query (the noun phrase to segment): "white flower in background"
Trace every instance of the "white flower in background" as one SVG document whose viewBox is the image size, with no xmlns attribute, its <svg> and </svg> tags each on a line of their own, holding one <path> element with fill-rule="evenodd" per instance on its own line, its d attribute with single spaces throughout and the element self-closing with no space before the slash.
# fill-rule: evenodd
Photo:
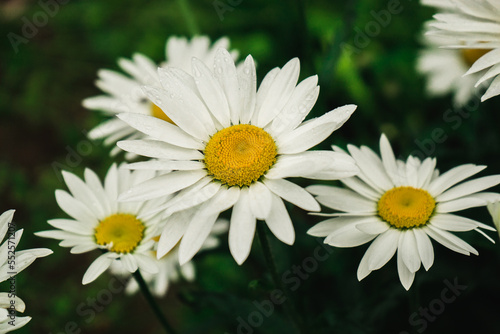
<svg viewBox="0 0 500 334">
<path fill-rule="evenodd" d="M 449 49 L 444 49 L 440 47 L 443 43 L 439 36 L 427 35 L 423 37 L 426 48 L 420 52 L 417 62 L 417 70 L 426 76 L 427 82 L 426 88 L 427 92 L 430 96 L 440 96 L 452 93 L 454 104 L 459 107 L 465 105 L 475 95 L 480 96 L 479 92 L 488 82 L 481 84 L 481 87 L 476 88 L 475 83 L 481 78 L 481 73 L 474 73 L 470 75 L 463 76 L 472 65 L 471 60 L 467 58 L 468 53 L 463 50 Z"/>
<path fill-rule="evenodd" d="M 106 94 L 84 99 L 83 106 L 89 109 L 102 111 L 110 116 L 122 113 L 136 113 L 153 116 L 171 122 L 162 110 L 148 99 L 141 88 L 144 85 L 161 87 L 160 80 L 157 73 L 158 64 L 154 63 L 151 59 L 137 52 L 131 59 L 119 59 L 118 64 L 125 71 L 127 75 L 114 71 L 104 69 L 99 71 L 96 85 Z M 166 44 L 166 61 L 160 64 L 161 67 L 173 66 L 182 70 L 176 73 L 183 77 L 185 71 L 189 72 L 192 56 L 207 62 L 213 62 L 216 51 L 219 47 L 229 48 L 229 42 L 228 38 L 221 38 L 210 45 L 210 39 L 205 36 L 197 36 L 188 41 L 186 38 L 170 37 Z M 92 139 L 104 139 L 104 145 L 114 145 L 118 140 L 143 138 L 144 135 L 117 118 L 113 117 L 89 131 L 88 136 Z M 112 156 L 118 154 L 121 150 L 115 146 L 111 152 Z M 132 158 L 136 155 L 127 154 L 127 159 Z M 237 53 L 233 51 L 233 58 L 237 57 Z"/>
<path fill-rule="evenodd" d="M 389 142 L 383 134 L 380 140 L 381 158 L 365 145 L 359 148 L 349 144 L 348 151 L 356 161 L 361 171 L 357 176 L 341 180 L 347 188 L 322 185 L 314 185 L 307 188 L 322 205 L 343 212 L 330 214 L 335 217 L 324 221 L 309 229 L 308 234 L 319 237 L 325 237 L 325 243 L 338 247 L 354 247 L 373 241 L 363 257 L 359 266 L 357 276 L 360 281 L 373 271 L 381 268 L 397 253 L 397 264 L 400 280 L 405 289 L 409 289 L 422 263 L 426 271 L 432 266 L 434 259 L 433 247 L 430 238 L 456 252 L 467 255 L 479 253 L 473 247 L 450 232 L 458 232 L 474 230 L 482 234 L 492 241 L 480 228 L 495 231 L 492 227 L 452 213 L 469 208 L 484 206 L 490 201 L 500 200 L 500 194 L 481 192 L 500 183 L 500 175 L 488 176 L 461 183 L 460 182 L 480 172 L 486 167 L 469 164 L 456 167 L 441 175 L 435 167 L 437 161 L 431 157 L 422 161 L 410 155 L 407 161 L 396 160 Z M 335 150 L 341 152 L 340 148 L 334 147 Z"/>
<path fill-rule="evenodd" d="M 351 157 L 331 151 L 306 151 L 325 139 L 348 119 L 356 107 L 350 104 L 336 109 L 318 118 L 303 122 L 315 103 L 318 95 L 317 76 L 309 77 L 297 85 L 299 74 L 299 59 L 290 60 L 282 69 L 275 68 L 266 75 L 257 92 L 255 64 L 249 55 L 238 72 L 231 56 L 225 49 L 219 49 L 212 70 L 199 59 L 193 58 L 193 76 L 178 76 L 178 69 L 158 69 L 162 88 L 146 87 L 145 91 L 149 98 L 175 122 L 176 126 L 151 116 L 127 113 L 118 117 L 155 140 L 122 141 L 118 144 L 123 150 L 159 160 L 130 164 L 130 168 L 175 170 L 134 187 L 122 196 L 121 200 L 141 201 L 181 192 L 161 209 L 169 216 L 159 242 L 158 256 L 163 256 L 180 241 L 179 252 L 180 263 L 184 264 L 196 254 L 209 234 L 219 214 L 232 207 L 229 235 L 229 248 L 237 263 L 242 264 L 249 254 L 254 236 L 257 219 L 265 221 L 274 235 L 285 244 L 293 244 L 295 236 L 293 225 L 282 199 L 310 211 L 319 211 L 319 205 L 310 194 L 301 187 L 284 179 L 290 177 L 302 177 L 314 179 L 337 179 L 354 175 L 359 171 Z"/>
<path fill-rule="evenodd" d="M 453 0 L 454 7 L 452 12 L 436 14 L 433 21 L 430 24 L 433 30 L 428 33 L 441 37 L 444 41 L 442 47 L 454 49 L 460 49 L 469 63 L 472 64 L 466 73 L 468 75 L 484 71 L 476 83 L 476 87 L 489 80 L 493 79 L 485 93 L 481 99 L 483 101 L 500 94 L 500 53 L 500 2 L 489 0 Z"/>
<path fill-rule="evenodd" d="M 0 241 L 7 237 L 4 242 L 0 247 L 0 282 L 6 281 L 26 268 L 38 258 L 47 256 L 53 253 L 50 249 L 43 248 L 31 249 L 19 251 L 15 251 L 24 230 L 15 231 L 15 226 L 12 221 L 15 210 L 9 210 L 0 215 Z M 11 292 L 4 292 L 0 293 L 0 333 L 7 333 L 25 326 L 31 319 L 31 317 L 20 317 L 11 313 L 16 311 L 20 312 L 24 312 L 26 305 L 17 295 L 17 290 L 13 299 Z"/>
<path fill-rule="evenodd" d="M 140 272 L 151 291 L 158 298 L 164 297 L 168 290 L 169 285 L 178 281 L 181 277 L 187 281 L 193 281 L 195 278 L 195 266 L 191 260 L 180 267 L 178 257 L 178 247 L 176 247 L 159 259 L 157 260 L 156 251 L 152 251 L 148 253 L 157 263 L 159 270 L 157 274 L 145 273 Z M 206 240 L 201 249 L 206 250 L 213 249 L 219 245 L 218 235 L 227 232 L 228 224 L 226 220 L 220 219 L 215 224 L 211 234 Z M 125 277 L 129 277 L 130 273 L 126 271 L 120 263 L 116 261 L 111 268 L 112 273 Z M 126 287 L 126 293 L 133 294 L 140 290 L 136 280 L 130 279 Z"/>
<path fill-rule="evenodd" d="M 133 273 L 139 268 L 144 272 L 157 273 L 158 269 L 156 263 L 148 254 L 151 250 L 155 242 L 153 238 L 158 235 L 158 227 L 161 223 L 160 214 L 149 214 L 150 211 L 163 204 L 169 198 L 164 198 L 147 201 L 122 203 L 117 201 L 118 195 L 131 187 L 150 179 L 156 175 L 154 171 L 131 171 L 123 167 L 118 167 L 114 163 L 107 173 L 103 185 L 95 173 L 89 169 L 85 169 L 84 181 L 71 173 L 63 171 L 63 176 L 71 194 L 63 190 L 56 190 L 56 200 L 61 209 L 74 219 L 54 219 L 47 222 L 57 230 L 37 232 L 37 236 L 62 240 L 59 245 L 63 247 L 71 247 L 71 253 L 77 254 L 99 249 L 105 252 L 90 265 L 83 278 L 82 283 L 87 284 L 93 281 L 107 269 L 115 261 L 120 261 L 128 272 Z"/>
</svg>

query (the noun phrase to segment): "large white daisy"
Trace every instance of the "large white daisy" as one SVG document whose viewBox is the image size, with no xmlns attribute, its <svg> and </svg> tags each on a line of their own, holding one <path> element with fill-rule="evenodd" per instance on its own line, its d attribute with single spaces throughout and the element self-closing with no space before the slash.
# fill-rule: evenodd
<svg viewBox="0 0 500 334">
<path fill-rule="evenodd" d="M 228 38 L 220 38 L 211 46 L 210 39 L 206 36 L 197 36 L 189 40 L 179 37 L 171 37 L 167 40 L 165 53 L 166 61 L 158 65 L 145 55 L 137 53 L 130 59 L 119 59 L 118 65 L 125 71 L 127 75 L 114 71 L 104 69 L 98 71 L 98 78 L 95 85 L 106 94 L 84 99 L 83 106 L 89 109 L 102 111 L 111 116 L 122 113 L 136 113 L 153 116 L 171 122 L 159 107 L 149 101 L 140 86 L 147 85 L 157 87 L 161 87 L 157 71 L 158 67 L 174 66 L 189 72 L 192 56 L 208 62 L 212 62 L 218 47 L 229 48 L 229 42 Z M 114 145 L 118 140 L 125 139 L 143 138 L 144 135 L 117 118 L 113 117 L 91 130 L 88 135 L 92 139 L 104 139 L 104 145 Z M 115 155 L 121 151 L 115 145 L 110 154 Z M 125 157 L 130 158 L 136 156 L 129 154 Z M 233 52 L 233 58 L 237 56 L 236 52 Z"/>
<path fill-rule="evenodd" d="M 297 85 L 299 74 L 299 59 L 292 59 L 281 69 L 276 67 L 265 76 L 257 92 L 255 65 L 252 57 L 248 56 L 238 72 L 229 52 L 219 48 L 212 70 L 197 58 L 193 58 L 193 77 L 177 68 L 158 69 L 162 88 L 146 87 L 145 91 L 149 98 L 171 118 L 177 126 L 150 116 L 129 113 L 118 115 L 121 119 L 155 140 L 122 141 L 117 144 L 124 150 L 159 160 L 131 164 L 131 168 L 175 170 L 135 187 L 122 196 L 121 200 L 145 200 L 181 192 L 161 209 L 170 215 L 159 242 L 158 255 L 162 256 L 180 241 L 179 256 L 181 265 L 191 259 L 203 244 L 219 214 L 232 207 L 229 235 L 229 247 L 234 258 L 240 264 L 248 257 L 254 236 L 257 219 L 264 220 L 277 238 L 288 245 L 294 242 L 294 229 L 282 198 L 306 210 L 319 211 L 319 205 L 309 193 L 299 186 L 284 179 L 290 177 L 302 177 L 314 179 L 336 179 L 355 175 L 358 171 L 353 159 L 346 155 L 330 151 L 306 151 L 325 139 L 348 119 L 356 107 L 349 105 L 335 109 L 318 118 L 302 123 L 314 105 L 318 95 L 317 76 L 309 77 Z"/>
<path fill-rule="evenodd" d="M 133 273 L 139 268 L 144 272 L 157 273 L 158 269 L 156 262 L 146 253 L 150 252 L 155 242 L 153 238 L 158 235 L 158 227 L 161 222 L 160 214 L 149 214 L 150 211 L 164 203 L 166 198 L 157 199 L 139 202 L 118 202 L 117 198 L 120 193 L 155 176 L 155 171 L 133 171 L 113 164 L 107 173 L 103 185 L 95 173 L 89 169 L 85 169 L 84 181 L 71 173 L 63 171 L 63 176 L 71 194 L 63 190 L 56 190 L 55 196 L 60 208 L 74 219 L 54 219 L 47 222 L 57 230 L 37 232 L 38 236 L 62 240 L 59 245 L 63 247 L 71 247 L 71 253 L 76 254 L 101 249 L 104 253 L 93 262 L 84 275 L 82 283 L 87 284 L 93 281 L 108 268 L 114 261 L 120 261 L 128 272 Z"/>
<path fill-rule="evenodd" d="M 454 6 L 452 12 L 437 14 L 434 16 L 434 20 L 430 25 L 434 30 L 428 33 L 440 36 L 446 40 L 442 43 L 443 47 L 460 49 L 471 65 L 466 74 L 471 74 L 485 71 L 477 81 L 475 86 L 479 86 L 482 83 L 493 78 L 481 100 L 483 101 L 499 94 L 500 94 L 500 46 L 500 2 L 493 0 L 451 0 Z"/>
<path fill-rule="evenodd" d="M 397 265 L 401 284 L 408 290 L 413 282 L 415 274 L 422 264 L 426 271 L 432 266 L 434 259 L 433 247 L 430 238 L 456 252 L 467 255 L 479 253 L 473 247 L 450 232 L 458 232 L 474 230 L 482 234 L 492 241 L 480 228 L 495 231 L 492 227 L 452 213 L 472 207 L 484 206 L 490 201 L 494 201 L 500 198 L 500 194 L 481 192 L 500 183 L 500 175 L 488 176 L 461 183 L 460 182 L 482 171 L 485 167 L 469 164 L 456 167 L 441 175 L 435 167 L 437 161 L 431 157 L 422 161 L 410 155 L 407 161 L 396 160 L 389 142 L 383 134 L 380 140 L 381 158 L 365 145 L 359 148 L 349 144 L 348 151 L 356 161 L 361 171 L 357 176 L 341 180 L 347 188 L 323 185 L 314 185 L 307 188 L 322 205 L 343 212 L 330 215 L 335 217 L 324 221 L 309 229 L 308 234 L 319 237 L 325 237 L 325 243 L 338 247 L 355 247 L 372 241 L 360 263 L 357 275 L 359 280 L 385 265 L 397 251 Z M 336 151 L 342 152 L 338 147 L 333 147 Z"/>
<path fill-rule="evenodd" d="M 15 250 L 21 238 L 23 231 L 22 229 L 15 231 L 15 225 L 12 221 L 15 210 L 9 210 L 0 215 L 0 241 L 7 237 L 0 247 L 0 282 L 4 282 L 8 279 L 14 279 L 17 274 L 26 268 L 38 258 L 53 254 L 50 249 L 43 248 L 31 249 L 19 251 Z M 22 299 L 17 296 L 18 291 L 0 292 L 0 333 L 7 333 L 25 326 L 31 319 L 31 317 L 18 317 L 15 312 L 24 312 L 26 306 Z M 15 282 L 10 284 L 15 285 Z"/>
</svg>

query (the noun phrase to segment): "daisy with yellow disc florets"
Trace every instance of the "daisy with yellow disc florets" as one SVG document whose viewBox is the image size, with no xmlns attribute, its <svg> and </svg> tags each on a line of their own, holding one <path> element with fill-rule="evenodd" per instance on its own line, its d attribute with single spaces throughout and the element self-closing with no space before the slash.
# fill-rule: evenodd
<svg viewBox="0 0 500 334">
<path fill-rule="evenodd" d="M 297 84 L 299 73 L 299 59 L 293 59 L 282 68 L 275 68 L 266 75 L 257 92 L 254 59 L 249 55 L 238 71 L 229 52 L 220 48 L 210 68 L 197 58 L 192 59 L 192 76 L 175 68 L 158 69 L 162 88 L 145 87 L 145 92 L 154 104 L 160 107 L 177 126 L 150 116 L 129 113 L 118 115 L 121 119 L 152 138 L 152 140 L 121 141 L 117 145 L 126 151 L 159 160 L 131 164 L 130 168 L 175 170 L 134 187 L 120 198 L 125 201 L 142 201 L 180 192 L 162 208 L 169 217 L 159 242 L 158 256 L 165 254 L 180 241 L 179 252 L 180 264 L 185 263 L 196 254 L 209 234 L 220 213 L 232 207 L 229 232 L 229 248 L 236 261 L 241 264 L 249 255 L 256 228 L 256 220 L 263 220 L 278 239 L 287 244 L 293 244 L 295 237 L 294 229 L 283 199 L 306 210 L 319 211 L 319 205 L 307 191 L 285 178 L 300 177 L 315 179 L 337 179 L 355 175 L 358 171 L 353 159 L 347 155 L 329 151 L 307 151 L 325 139 L 348 119 L 356 107 L 349 105 L 335 109 L 320 117 L 303 122 L 315 103 L 318 95 L 317 76 L 310 77 Z"/>
<path fill-rule="evenodd" d="M 500 175 L 488 176 L 461 183 L 460 182 L 482 171 L 486 167 L 469 164 L 456 167 L 441 175 L 435 167 L 437 160 L 430 158 L 420 161 L 417 157 L 409 156 L 408 161 L 396 160 L 389 142 L 383 134 L 380 141 L 381 158 L 369 148 L 364 146 L 358 148 L 352 145 L 347 146 L 349 153 L 356 161 L 361 171 L 357 176 L 341 180 L 347 188 L 322 185 L 309 186 L 307 190 L 314 194 L 319 202 L 325 206 L 342 212 L 330 214 L 335 217 L 324 221 L 309 229 L 308 234 L 319 237 L 325 237 L 325 243 L 338 247 L 354 247 L 373 241 L 362 258 L 357 275 L 359 280 L 385 265 L 397 252 L 397 265 L 400 280 L 405 289 L 409 289 L 413 282 L 415 274 L 423 264 L 426 271 L 433 265 L 434 255 L 431 239 L 456 252 L 467 255 L 478 254 L 477 250 L 451 232 L 458 232 L 475 230 L 494 242 L 480 228 L 495 231 L 494 227 L 454 214 L 458 211 L 473 207 L 485 206 L 488 202 L 498 200 L 500 194 L 481 192 L 500 183 Z M 340 148 L 334 147 L 336 151 L 343 152 Z"/>
<path fill-rule="evenodd" d="M 229 42 L 228 38 L 222 38 L 214 42 L 212 46 L 208 37 L 204 36 L 197 36 L 189 40 L 179 37 L 171 37 L 167 40 L 165 52 L 167 60 L 158 65 L 145 55 L 137 53 L 130 59 L 120 59 L 118 63 L 121 69 L 125 71 L 127 75 L 114 71 L 104 69 L 99 71 L 96 85 L 106 94 L 88 98 L 83 101 L 83 106 L 89 109 L 102 111 L 111 116 L 122 113 L 137 113 L 151 116 L 171 122 L 167 115 L 156 105 L 148 99 L 140 87 L 146 85 L 161 87 L 160 80 L 157 71 L 158 66 L 164 67 L 174 66 L 186 71 L 190 71 L 190 62 L 192 57 L 196 57 L 205 61 L 213 62 L 216 50 L 220 47 L 229 48 Z M 143 134 L 119 119 L 113 117 L 91 130 L 88 135 L 92 139 L 104 139 L 104 145 L 111 145 L 122 139 L 131 139 L 144 138 Z M 111 152 L 112 156 L 119 153 L 120 149 L 115 146 Z M 127 158 L 131 158 L 136 155 L 127 154 Z M 233 57 L 238 56 L 233 51 Z"/>
<path fill-rule="evenodd" d="M 131 171 L 125 168 L 112 165 L 107 174 L 103 184 L 92 170 L 86 168 L 83 180 L 68 172 L 63 172 L 63 176 L 71 194 L 63 190 L 57 190 L 55 195 L 60 208 L 68 214 L 73 219 L 54 219 L 47 222 L 58 230 L 46 231 L 35 233 L 39 236 L 61 240 L 60 247 L 71 247 L 71 253 L 77 254 L 99 249 L 105 252 L 93 262 L 85 273 L 82 283 L 87 284 L 93 281 L 115 261 L 119 261 L 128 272 L 133 273 L 139 268 L 144 272 L 157 273 L 158 269 L 156 261 L 146 254 L 151 251 L 155 242 L 153 238 L 158 235 L 157 227 L 162 222 L 158 214 L 148 215 L 149 211 L 164 203 L 165 198 L 147 201 L 122 203 L 117 201 L 118 195 L 126 190 L 155 176 L 155 171 Z"/>
</svg>

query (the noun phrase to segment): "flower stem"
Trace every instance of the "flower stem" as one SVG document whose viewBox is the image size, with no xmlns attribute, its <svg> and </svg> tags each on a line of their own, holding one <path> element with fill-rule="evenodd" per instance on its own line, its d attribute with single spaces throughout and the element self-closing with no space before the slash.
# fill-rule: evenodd
<svg viewBox="0 0 500 334">
<path fill-rule="evenodd" d="M 268 268 L 269 269 L 276 288 L 280 289 L 283 293 L 286 299 L 283 305 L 285 312 L 288 316 L 295 327 L 299 333 L 307 333 L 302 317 L 300 317 L 296 310 L 289 290 L 284 284 L 282 279 L 280 278 L 272 251 L 270 246 L 268 233 L 265 228 L 264 223 L 258 221 L 257 226 L 257 233 Z"/>
<path fill-rule="evenodd" d="M 156 316 L 167 334 L 175 334 L 174 330 L 168 322 L 162 312 L 159 306 L 154 298 L 151 293 L 139 270 L 138 270 L 133 273 L 134 280 L 136 280 L 145 298 Z"/>
<path fill-rule="evenodd" d="M 199 30 L 196 19 L 195 18 L 190 6 L 189 5 L 188 0 L 177 0 L 178 5 L 182 14 L 184 18 L 188 29 L 192 37 L 199 34 Z"/>
</svg>

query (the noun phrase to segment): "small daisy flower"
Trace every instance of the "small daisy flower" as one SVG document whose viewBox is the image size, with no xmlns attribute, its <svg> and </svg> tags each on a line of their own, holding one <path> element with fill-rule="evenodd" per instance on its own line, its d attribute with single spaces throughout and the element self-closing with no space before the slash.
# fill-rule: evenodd
<svg viewBox="0 0 500 334">
<path fill-rule="evenodd" d="M 178 257 L 178 247 L 176 247 L 159 259 L 157 259 L 156 251 L 152 251 L 148 253 L 157 263 L 159 270 L 157 274 L 145 273 L 140 272 L 150 289 L 155 296 L 160 298 L 165 296 L 168 290 L 169 285 L 178 281 L 181 277 L 187 281 L 193 281 L 195 278 L 195 266 L 191 260 L 180 267 Z M 228 222 L 220 218 L 215 224 L 212 232 L 206 240 L 201 249 L 202 250 L 207 250 L 215 248 L 219 245 L 218 235 L 227 232 Z M 125 277 L 129 277 L 130 273 L 126 271 L 120 263 L 116 261 L 111 268 L 112 273 Z M 126 287 L 126 293 L 133 294 L 140 290 L 136 280 L 130 279 Z M 155 249 L 158 247 L 156 243 Z M 159 239 L 159 237 L 154 239 Z"/>
<path fill-rule="evenodd" d="M 15 226 L 12 221 L 15 210 L 8 210 L 0 215 L 0 241 L 7 236 L 4 242 L 0 247 L 0 282 L 3 282 L 19 273 L 26 268 L 38 258 L 47 256 L 53 253 L 50 249 L 43 248 L 31 249 L 19 251 L 15 251 L 24 230 L 15 231 Z M 0 333 L 7 333 L 25 326 L 31 319 L 31 317 L 12 317 L 13 308 L 19 312 L 24 312 L 26 305 L 17 295 L 13 298 L 11 293 L 0 293 Z"/>
<path fill-rule="evenodd" d="M 430 32 L 447 40 L 441 46 L 448 48 L 460 49 L 468 63 L 472 65 L 465 74 L 467 75 L 484 71 L 476 83 L 476 87 L 489 80 L 493 79 L 485 93 L 480 100 L 484 101 L 499 94 L 500 94 L 500 60 L 500 33 L 498 33 L 500 26 L 500 2 L 488 0 L 478 0 L 474 1 L 464 0 L 453 0 L 454 7 L 452 12 L 437 14 L 434 17 L 435 20 L 429 25 L 434 29 Z"/>
<path fill-rule="evenodd" d="M 156 263 L 148 254 L 151 250 L 155 242 L 153 238 L 157 235 L 157 227 L 161 222 L 160 215 L 156 214 L 150 215 L 149 211 L 162 204 L 167 199 L 158 199 L 134 203 L 130 202 L 124 203 L 116 201 L 119 194 L 131 187 L 154 177 L 155 171 L 131 171 L 123 167 L 118 167 L 114 163 L 107 173 L 103 185 L 95 173 L 91 169 L 86 169 L 83 180 L 71 173 L 63 171 L 63 176 L 71 194 L 63 190 L 56 190 L 55 196 L 58 204 L 72 219 L 54 219 L 47 222 L 57 230 L 37 232 L 38 236 L 61 240 L 59 245 L 63 247 L 71 247 L 71 254 L 78 254 L 98 249 L 105 252 L 92 263 L 84 275 L 82 283 L 87 284 L 93 281 L 105 271 L 114 261 L 120 261 L 128 272 L 133 273 L 139 268 L 144 272 L 157 273 L 158 269 Z"/>
<path fill-rule="evenodd" d="M 433 265 L 434 255 L 431 239 L 456 252 L 467 255 L 479 253 L 474 248 L 451 232 L 458 232 L 475 230 L 493 242 L 481 229 L 496 231 L 491 226 L 454 214 L 454 212 L 474 207 L 485 206 L 487 202 L 500 199 L 500 194 L 481 192 L 500 183 L 500 175 L 488 176 L 461 183 L 460 182 L 482 171 L 485 167 L 469 164 L 456 167 L 441 175 L 435 167 L 437 161 L 431 157 L 422 161 L 410 155 L 407 161 L 396 160 L 390 144 L 385 135 L 382 135 L 380 141 L 381 158 L 365 145 L 360 148 L 348 144 L 348 151 L 356 161 L 361 171 L 357 176 L 341 180 L 347 188 L 322 185 L 314 185 L 307 188 L 320 203 L 341 213 L 327 214 L 335 217 L 320 223 L 310 229 L 308 234 L 318 237 L 325 237 L 325 243 L 338 247 L 354 247 L 373 241 L 368 248 L 359 265 L 357 276 L 360 281 L 373 271 L 381 268 L 397 253 L 397 264 L 400 281 L 406 290 L 412 286 L 415 274 L 423 264 L 426 271 Z M 342 152 L 341 148 L 333 147 L 335 151 Z"/>
<path fill-rule="evenodd" d="M 267 74 L 257 91 L 255 65 L 252 57 L 248 56 L 238 72 L 229 52 L 220 48 L 214 60 L 213 71 L 197 58 L 193 58 L 193 78 L 186 73 L 181 76 L 178 69 L 158 69 L 163 88 L 146 87 L 145 91 L 149 98 L 171 118 L 177 126 L 150 116 L 129 113 L 118 115 L 121 119 L 155 140 L 122 141 L 117 144 L 125 151 L 157 159 L 128 165 L 132 168 L 175 170 L 139 185 L 122 195 L 121 200 L 145 200 L 180 192 L 161 209 L 170 215 L 159 241 L 158 255 L 162 256 L 180 241 L 179 252 L 180 263 L 184 264 L 198 252 L 220 213 L 233 207 L 229 232 L 229 248 L 237 263 L 242 264 L 249 255 L 256 227 L 256 220 L 264 220 L 277 238 L 287 244 L 293 244 L 295 236 L 292 223 L 282 199 L 309 211 L 319 211 L 319 205 L 306 190 L 285 179 L 289 177 L 302 177 L 314 179 L 337 179 L 355 175 L 358 171 L 353 159 L 347 155 L 329 151 L 306 151 L 325 139 L 348 119 L 356 107 L 350 104 L 336 109 L 318 118 L 302 122 L 312 108 L 318 96 L 317 76 L 309 77 L 297 85 L 299 74 L 299 59 L 290 60 L 282 69 L 276 68 Z M 183 209 L 182 215 L 174 214 Z"/>
<path fill-rule="evenodd" d="M 127 75 L 114 71 L 104 69 L 99 71 L 96 86 L 106 94 L 84 99 L 83 106 L 89 109 L 102 111 L 111 116 L 122 113 L 136 113 L 153 116 L 168 122 L 172 122 L 159 107 L 149 100 L 141 89 L 143 85 L 162 87 L 157 72 L 158 65 L 144 55 L 137 53 L 130 59 L 119 59 L 118 65 L 125 71 Z M 167 40 L 165 53 L 167 60 L 159 65 L 163 67 L 174 66 L 189 72 L 192 56 L 208 62 L 212 62 L 218 47 L 229 48 L 229 42 L 228 38 L 220 38 L 210 47 L 210 39 L 205 36 L 196 36 L 189 41 L 185 38 L 171 37 Z M 143 138 L 145 136 L 116 117 L 112 117 L 89 132 L 88 136 L 92 139 L 104 139 L 104 145 L 114 145 L 118 140 Z M 111 150 L 111 155 L 117 155 L 121 150 L 116 146 Z M 136 155 L 128 154 L 126 158 L 131 159 Z M 237 53 L 233 51 L 233 57 L 237 57 Z"/>
<path fill-rule="evenodd" d="M 469 69 L 472 64 L 470 59 L 466 57 L 467 53 L 462 50 L 441 49 L 442 39 L 437 36 L 423 35 L 424 43 L 426 46 L 425 50 L 421 51 L 417 63 L 417 70 L 428 78 L 426 87 L 427 93 L 431 96 L 441 96 L 452 92 L 454 104 L 459 107 L 465 105 L 474 95 L 481 95 L 477 92 L 480 88 L 475 88 L 475 84 L 481 77 L 481 73 L 475 73 L 464 77 L 463 74 Z M 482 83 L 481 88 L 486 84 Z"/>
</svg>

